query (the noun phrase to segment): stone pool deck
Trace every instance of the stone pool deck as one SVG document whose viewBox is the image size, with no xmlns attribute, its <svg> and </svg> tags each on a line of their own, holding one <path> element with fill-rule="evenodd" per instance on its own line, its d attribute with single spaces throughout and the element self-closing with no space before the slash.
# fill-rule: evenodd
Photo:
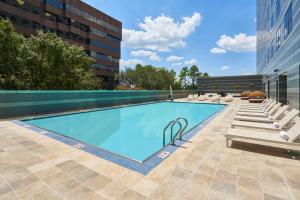
<svg viewBox="0 0 300 200">
<path fill-rule="evenodd" d="M 229 128 L 237 107 L 240 101 L 236 99 L 220 114 L 180 149 L 168 157 L 158 166 L 145 176 L 110 162 L 27 129 L 8 121 L 0 121 L 0 200 L 29 199 L 33 200 L 56 199 L 88 200 L 117 199 L 137 200 L 142 199 L 168 199 L 185 200 L 240 199 L 289 199 L 293 200 L 300 199 L 300 161 L 293 158 L 282 149 L 278 148 L 272 148 L 260 145 L 252 145 L 240 142 L 235 142 L 232 148 L 226 148 L 224 135 Z"/>
</svg>

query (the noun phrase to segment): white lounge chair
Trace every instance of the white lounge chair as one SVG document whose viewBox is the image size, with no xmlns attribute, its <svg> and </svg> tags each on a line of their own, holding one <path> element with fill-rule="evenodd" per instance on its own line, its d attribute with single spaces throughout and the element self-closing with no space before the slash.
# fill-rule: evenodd
<svg viewBox="0 0 300 200">
<path fill-rule="evenodd" d="M 272 102 L 267 104 L 262 108 L 252 108 L 244 109 L 240 109 L 237 111 L 244 112 L 256 112 L 260 113 L 269 112 L 277 103 L 276 101 L 272 101 Z"/>
<path fill-rule="evenodd" d="M 215 102 L 220 101 L 221 96 L 220 95 L 216 95 L 214 96 L 209 99 L 211 102 Z"/>
<path fill-rule="evenodd" d="M 225 102 L 230 102 L 234 100 L 233 96 L 232 95 L 228 95 L 222 100 Z"/>
<path fill-rule="evenodd" d="M 251 128 L 260 129 L 264 129 L 272 131 L 282 130 L 286 125 L 290 122 L 299 114 L 299 110 L 295 109 L 293 109 L 281 119 L 279 121 L 272 124 L 262 123 L 255 122 L 239 121 L 233 121 L 231 125 L 232 128 L 239 127 Z"/>
<path fill-rule="evenodd" d="M 246 116 L 261 117 L 267 117 L 272 116 L 274 119 L 273 112 L 274 114 L 274 115 L 279 113 L 280 116 L 284 111 L 288 110 L 286 109 L 289 107 L 285 105 L 285 106 L 280 107 L 277 112 L 275 112 L 277 109 L 275 105 L 269 112 L 262 113 L 258 112 L 259 113 L 251 112 L 238 112 L 235 114 L 242 116 Z"/>
<path fill-rule="evenodd" d="M 261 109 L 265 108 L 274 102 L 273 100 L 267 100 L 269 101 L 265 101 L 267 102 L 261 106 L 245 106 L 238 108 L 241 109 L 257 109 L 255 110 L 260 109 Z"/>
<path fill-rule="evenodd" d="M 208 95 L 200 95 L 197 100 L 200 101 L 204 101 L 208 99 Z"/>
<path fill-rule="evenodd" d="M 248 116 L 236 115 L 234 118 L 235 120 L 244 121 L 260 122 L 267 123 L 271 123 L 277 121 L 279 118 L 287 108 L 287 106 L 286 105 L 286 109 L 283 110 L 279 109 L 280 112 L 276 112 L 274 115 L 274 111 L 275 111 L 280 107 L 281 103 L 277 103 L 270 111 L 268 115 L 268 112 L 262 114 L 264 115 L 260 116 Z"/>
<path fill-rule="evenodd" d="M 255 130 L 239 129 L 229 129 L 227 133 L 225 134 L 226 142 L 226 146 L 229 147 L 231 146 L 232 140 L 237 139 L 249 140 L 249 143 L 253 143 L 251 141 L 265 142 L 279 144 L 283 144 L 289 146 L 296 146 L 300 147 L 300 143 L 295 143 L 295 141 L 299 138 L 300 132 L 300 120 L 296 120 L 296 123 L 284 133 L 279 131 L 275 132 L 259 131 Z"/>
<path fill-rule="evenodd" d="M 262 103 L 256 104 L 249 104 L 251 103 L 246 104 L 242 104 L 238 107 L 241 108 L 260 108 L 264 106 L 264 105 L 270 101 L 272 100 L 270 99 L 265 99 Z"/>
<path fill-rule="evenodd" d="M 190 94 L 190 96 L 189 94 L 186 100 L 188 101 L 192 101 L 193 99 L 193 95 Z"/>
</svg>

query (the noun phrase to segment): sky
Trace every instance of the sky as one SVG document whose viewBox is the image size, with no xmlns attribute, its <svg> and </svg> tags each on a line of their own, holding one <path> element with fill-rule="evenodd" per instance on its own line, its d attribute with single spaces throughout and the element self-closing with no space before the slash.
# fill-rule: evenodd
<svg viewBox="0 0 300 200">
<path fill-rule="evenodd" d="M 238 75 L 255 74 L 256 70 L 256 39 L 255 35 L 256 31 L 256 0 L 153 0 L 149 1 L 143 0 L 83 0 L 87 3 L 122 22 L 122 44 L 120 66 L 120 70 L 130 67 L 134 67 L 138 63 L 145 65 L 150 64 L 156 66 L 175 70 L 178 74 L 182 67 L 186 66 L 197 65 L 201 72 L 207 72 L 212 76 Z"/>
</svg>

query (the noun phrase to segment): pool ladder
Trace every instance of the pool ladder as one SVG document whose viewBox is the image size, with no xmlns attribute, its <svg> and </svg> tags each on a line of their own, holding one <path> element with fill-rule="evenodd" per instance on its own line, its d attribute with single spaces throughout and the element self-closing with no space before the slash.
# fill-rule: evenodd
<svg viewBox="0 0 300 200">
<path fill-rule="evenodd" d="M 176 119 L 169 122 L 166 126 L 163 131 L 163 146 L 164 148 L 167 144 L 166 143 L 166 132 L 170 126 L 171 130 L 170 139 L 170 143 L 173 145 L 175 145 L 175 141 L 178 136 L 179 136 L 179 139 L 182 140 L 182 135 L 183 137 L 184 132 L 188 125 L 188 122 L 186 118 L 180 117 Z M 175 134 L 173 137 L 173 126 L 177 124 L 179 125 L 179 129 Z M 185 125 L 183 127 L 181 121 L 184 121 Z"/>
</svg>

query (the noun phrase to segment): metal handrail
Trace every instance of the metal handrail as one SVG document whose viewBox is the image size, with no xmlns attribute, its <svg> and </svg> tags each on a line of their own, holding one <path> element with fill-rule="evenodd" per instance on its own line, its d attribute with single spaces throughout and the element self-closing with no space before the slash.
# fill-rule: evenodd
<svg viewBox="0 0 300 200">
<path fill-rule="evenodd" d="M 184 117 L 180 117 L 175 120 L 170 121 L 165 127 L 163 131 L 163 147 L 165 147 L 166 143 L 166 130 L 171 126 L 170 142 L 174 145 L 175 144 L 175 140 L 178 135 L 179 135 L 179 139 L 182 140 L 182 136 L 185 130 L 188 126 L 188 122 L 187 119 L 183 118 Z M 179 129 L 174 136 L 173 138 L 173 128 L 175 124 L 179 124 Z M 185 125 L 186 126 L 182 127 L 182 122 L 181 124 L 180 120 L 184 120 L 185 121 Z"/>
<path fill-rule="evenodd" d="M 174 120 L 173 120 L 169 122 L 166 126 L 163 131 L 163 148 L 165 145 L 165 134 L 168 127 L 173 123 L 174 123 Z"/>
<path fill-rule="evenodd" d="M 182 140 L 182 136 L 185 130 L 188 126 L 188 120 L 186 118 L 180 117 L 175 120 L 184 120 L 185 121 L 185 125 L 181 132 L 180 131 L 179 139 Z"/>
<path fill-rule="evenodd" d="M 180 127 L 178 131 L 177 131 L 175 135 L 179 135 L 177 134 L 180 133 L 182 129 L 182 125 L 180 121 L 179 120 L 175 120 L 172 124 L 171 129 L 170 140 L 172 143 L 173 145 L 174 143 L 173 138 L 174 140 L 173 133 L 173 128 L 176 123 L 179 124 L 179 128 Z"/>
</svg>

